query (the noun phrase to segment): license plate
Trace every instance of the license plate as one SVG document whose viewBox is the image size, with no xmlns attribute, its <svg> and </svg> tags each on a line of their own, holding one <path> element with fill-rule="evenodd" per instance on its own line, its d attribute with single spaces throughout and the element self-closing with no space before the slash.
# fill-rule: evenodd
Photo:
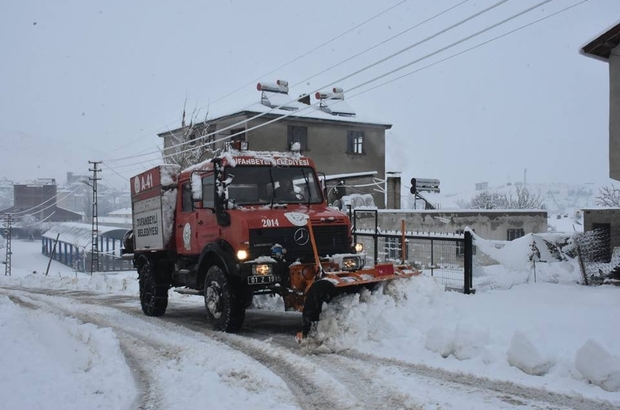
<svg viewBox="0 0 620 410">
<path fill-rule="evenodd" d="M 247 276 L 248 284 L 262 284 L 276 282 L 277 280 L 275 275 L 262 275 L 260 276 Z"/>
</svg>

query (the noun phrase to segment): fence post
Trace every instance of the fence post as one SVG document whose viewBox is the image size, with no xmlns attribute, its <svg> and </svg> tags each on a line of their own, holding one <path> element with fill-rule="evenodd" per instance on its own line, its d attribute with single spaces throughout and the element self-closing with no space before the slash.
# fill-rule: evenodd
<svg viewBox="0 0 620 410">
<path fill-rule="evenodd" d="M 378 227 L 378 211 L 374 209 L 375 224 L 375 228 L 373 237 L 374 245 L 374 264 L 376 265 L 378 262 L 378 234 L 379 236 Z"/>
<path fill-rule="evenodd" d="M 464 235 L 464 290 L 463 290 L 465 294 L 470 294 L 472 289 L 473 275 L 473 242 L 471 232 L 465 230 Z"/>
</svg>

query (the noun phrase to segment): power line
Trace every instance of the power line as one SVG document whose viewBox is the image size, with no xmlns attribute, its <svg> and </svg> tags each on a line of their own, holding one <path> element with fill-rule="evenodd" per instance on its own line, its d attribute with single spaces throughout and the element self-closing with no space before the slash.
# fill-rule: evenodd
<svg viewBox="0 0 620 410">
<path fill-rule="evenodd" d="M 474 33 L 424 56 L 381 75 L 375 77 L 367 81 L 353 87 L 349 90 L 354 90 L 392 74 L 403 69 L 433 56 L 439 53 L 495 28 L 548 3 L 554 0 L 545 0 L 511 16 Z M 243 130 L 244 133 L 270 124 L 306 110 L 320 102 L 317 102 L 297 111 L 288 113 L 274 119 L 250 128 Z M 488 8 L 469 17 L 461 22 L 454 25 L 438 33 L 429 37 L 428 39 L 436 37 L 439 33 L 444 32 L 459 25 L 466 21 L 471 20 L 474 16 L 479 15 L 507 1 L 508 0 L 504 0 Z M 242 133 L 240 132 L 200 145 L 201 147 L 210 144 L 231 138 Z M 186 152 L 189 150 L 184 150 L 173 154 L 163 155 L 164 158 Z M 264 112 L 253 119 L 264 115 Z M 379 64 L 374 62 L 371 66 Z M 404 49 L 412 48 L 410 46 Z M 190 150 L 196 148 L 192 147 Z"/>
<path fill-rule="evenodd" d="M 57 193 L 56 195 L 45 201 L 28 209 L 12 213 L 13 216 L 21 216 L 19 217 L 33 216 L 36 214 L 51 208 L 57 206 L 57 202 L 53 202 L 53 203 L 43 208 L 39 209 L 38 208 L 47 203 L 59 197 L 61 193 Z M 83 187 L 77 186 L 74 190 L 67 193 L 59 200 L 62 200 L 66 198 L 77 191 Z M 28 213 L 32 211 L 32 213 Z"/>
<path fill-rule="evenodd" d="M 507 36 L 537 23 L 555 16 L 589 1 L 590 0 L 582 0 L 582 1 L 566 7 L 558 11 L 509 31 L 505 33 L 466 49 L 462 51 L 442 59 L 410 72 L 394 78 L 352 95 L 348 98 L 353 98 L 360 95 L 391 83 L 416 73 L 456 57 L 497 40 Z"/>
<path fill-rule="evenodd" d="M 264 78 L 293 63 L 332 42 L 342 37 L 347 34 L 356 30 L 360 27 L 372 21 L 395 8 L 405 3 L 408 0 L 403 0 L 366 20 L 323 43 L 304 53 L 264 75 L 255 79 L 244 85 L 213 101 L 215 103 L 222 100 L 246 87 L 251 85 L 262 78 Z"/>
<path fill-rule="evenodd" d="M 407 0 L 403 0 L 398 3 L 378 13 L 349 29 L 316 46 L 308 51 L 283 64 L 269 72 L 241 86 L 209 103 L 209 105 L 214 104 L 224 99 L 261 79 L 266 77 L 299 60 L 340 38 L 356 30 L 366 24 L 378 18 L 408 1 Z M 149 136 L 153 133 L 145 134 L 109 152 L 114 152 L 119 149 L 127 146 L 147 136 Z M 165 125 L 153 131 L 153 132 L 157 132 L 169 126 L 175 122 L 171 121 Z M 199 111 L 207 107 L 205 105 L 197 110 Z"/>
<path fill-rule="evenodd" d="M 329 82 L 328 84 L 318 88 L 310 93 L 311 94 L 326 88 L 334 84 L 342 81 L 368 70 L 420 45 L 465 23 L 507 2 L 509 0 L 502 0 L 482 10 L 477 12 L 462 20 L 438 32 L 383 58 L 360 69 L 337 80 Z M 227 130 L 234 128 L 247 123 L 252 120 L 258 119 L 287 104 L 297 101 L 297 97 L 279 106 L 274 107 L 267 111 L 258 114 L 250 118 L 243 120 L 217 131 L 200 136 L 198 139 L 204 139 Z M 197 141 L 195 140 L 169 146 L 166 149 L 177 148 Z M 131 156 L 125 158 L 136 158 L 141 156 L 150 155 L 156 152 L 151 152 L 144 154 Z M 208 145 L 223 139 L 207 142 Z M 230 138 L 238 133 L 228 136 L 224 139 Z M 294 114 L 286 114 L 283 118 L 287 117 Z M 175 153 L 176 154 L 187 152 L 187 150 Z M 304 109 L 296 111 L 297 113 L 306 110 Z M 543 4 L 553 0 L 546 0 Z M 243 131 L 246 132 L 254 128 Z M 261 125 L 266 125 L 270 122 Z M 193 147 L 190 150 L 197 148 Z M 199 146 L 206 146 L 204 144 Z"/>
<path fill-rule="evenodd" d="M 349 90 L 352 91 L 377 80 L 378 79 L 383 78 L 403 69 L 423 60 L 433 56 L 462 43 L 470 39 L 501 25 L 528 12 L 554 0 L 545 0 L 518 13 L 486 28 L 478 31 L 457 41 L 450 44 L 424 56 L 394 69 L 390 71 L 356 86 Z"/>
<path fill-rule="evenodd" d="M 400 32 L 395 35 L 384 40 L 372 46 L 361 51 L 354 55 L 331 66 L 308 78 L 297 83 L 291 86 L 294 87 L 316 77 L 358 57 L 399 37 L 418 27 L 439 17 L 460 6 L 469 1 L 470 0 L 465 0 L 439 13 L 434 15 L 429 18 L 406 29 Z"/>
</svg>

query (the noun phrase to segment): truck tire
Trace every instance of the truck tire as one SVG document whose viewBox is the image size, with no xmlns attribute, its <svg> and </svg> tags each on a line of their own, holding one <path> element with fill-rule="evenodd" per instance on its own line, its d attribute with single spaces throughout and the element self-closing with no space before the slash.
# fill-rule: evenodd
<svg viewBox="0 0 620 410">
<path fill-rule="evenodd" d="M 245 319 L 245 310 L 244 301 L 239 290 L 238 290 L 219 266 L 213 266 L 208 269 L 205 279 L 204 288 L 205 305 L 208 318 L 214 330 L 232 333 L 239 331 Z"/>
<path fill-rule="evenodd" d="M 307 337 L 309 333 L 315 329 L 321 315 L 323 303 L 329 303 L 333 298 L 335 290 L 332 283 L 326 280 L 322 280 L 314 283 L 311 287 L 306 295 L 303 308 L 302 317 L 302 329 L 303 337 Z"/>
<path fill-rule="evenodd" d="M 160 316 L 164 314 L 166 310 L 168 302 L 168 285 L 158 285 L 156 281 L 154 268 L 152 263 L 149 259 L 145 259 L 140 265 L 139 270 L 139 281 L 141 308 L 146 316 Z"/>
</svg>

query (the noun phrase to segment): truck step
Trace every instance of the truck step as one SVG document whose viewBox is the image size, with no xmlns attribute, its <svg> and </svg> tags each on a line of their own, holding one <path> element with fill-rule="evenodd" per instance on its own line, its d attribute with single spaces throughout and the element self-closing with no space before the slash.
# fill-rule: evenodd
<svg viewBox="0 0 620 410">
<path fill-rule="evenodd" d="M 201 291 L 192 289 L 180 288 L 175 288 L 174 291 L 181 294 L 195 295 L 202 296 L 203 294 Z"/>
</svg>

